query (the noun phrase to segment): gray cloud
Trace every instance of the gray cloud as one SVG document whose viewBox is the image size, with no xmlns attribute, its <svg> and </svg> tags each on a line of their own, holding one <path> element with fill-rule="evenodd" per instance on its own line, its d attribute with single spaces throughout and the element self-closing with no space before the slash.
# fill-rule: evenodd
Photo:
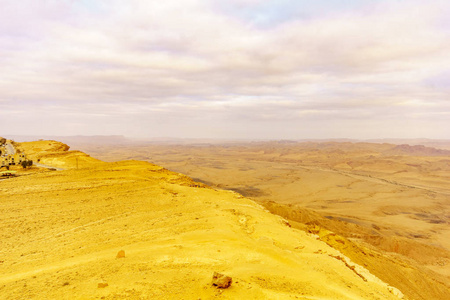
<svg viewBox="0 0 450 300">
<path fill-rule="evenodd" d="M 418 128 L 417 135 L 432 137 L 450 137 L 441 129 L 449 114 L 447 68 L 450 64 L 450 28 L 445 18 L 450 6 L 444 1 L 396 3 L 388 1 L 366 1 L 339 9 L 334 1 L 324 14 L 313 4 L 300 1 L 296 4 L 270 1 L 232 1 L 232 7 L 211 6 L 211 2 L 191 0 L 180 3 L 176 1 L 111 1 L 79 2 L 45 1 L 38 8 L 31 0 L 25 3 L 3 0 L 0 22 L 0 124 L 3 129 L 11 120 L 22 125 L 6 131 L 16 134 L 28 134 L 30 130 L 40 134 L 122 134 L 138 136 L 234 137 L 299 138 L 306 134 L 310 137 L 366 137 L 379 137 L 380 132 L 387 136 L 414 136 L 410 129 Z M 266 14 L 266 22 L 256 24 L 257 14 Z M 235 8 L 246 6 L 246 14 L 239 14 Z M 405 123 L 411 124 L 405 131 Z"/>
</svg>

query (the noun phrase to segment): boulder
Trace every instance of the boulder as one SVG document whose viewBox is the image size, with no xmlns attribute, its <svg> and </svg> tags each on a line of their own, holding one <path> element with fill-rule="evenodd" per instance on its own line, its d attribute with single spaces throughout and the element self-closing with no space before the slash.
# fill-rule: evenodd
<svg viewBox="0 0 450 300">
<path fill-rule="evenodd" d="M 212 285 L 217 287 L 218 288 L 225 289 L 231 286 L 232 280 L 232 278 L 228 276 L 226 276 L 220 273 L 214 272 L 212 281 Z"/>
</svg>

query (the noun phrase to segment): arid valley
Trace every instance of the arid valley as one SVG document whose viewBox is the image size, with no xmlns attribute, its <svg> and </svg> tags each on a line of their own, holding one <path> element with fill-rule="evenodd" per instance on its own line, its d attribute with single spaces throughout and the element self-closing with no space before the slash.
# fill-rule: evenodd
<svg viewBox="0 0 450 300">
<path fill-rule="evenodd" d="M 146 160 L 184 174 L 213 187 L 235 191 L 258 202 L 274 213 L 286 218 L 293 226 L 306 231 L 320 231 L 328 240 L 330 231 L 346 239 L 345 243 L 333 241 L 328 242 L 384 280 L 399 288 L 414 299 L 446 298 L 450 273 L 450 188 L 450 144 L 445 142 L 414 145 L 379 143 L 323 142 L 265 142 L 213 144 L 206 142 L 193 144 L 165 143 L 116 147 L 92 145 L 80 143 L 80 148 L 103 160 L 132 159 Z M 372 255 L 360 255 L 367 251 Z"/>
<path fill-rule="evenodd" d="M 444 144 L 440 149 L 431 147 L 374 143 L 320 142 L 173 143 L 89 143 L 72 140 L 73 152 L 65 144 L 53 141 L 41 141 L 15 144 L 16 148 L 30 158 L 54 169 L 33 166 L 26 169 L 15 167 L 18 176 L 0 181 L 1 237 L 0 260 L 0 298 L 11 299 L 349 299 L 446 299 L 450 291 L 450 229 L 448 225 L 450 214 L 449 184 L 450 164 L 449 152 Z M 233 278 L 230 288 L 218 288 L 210 283 L 215 271 Z"/>
</svg>

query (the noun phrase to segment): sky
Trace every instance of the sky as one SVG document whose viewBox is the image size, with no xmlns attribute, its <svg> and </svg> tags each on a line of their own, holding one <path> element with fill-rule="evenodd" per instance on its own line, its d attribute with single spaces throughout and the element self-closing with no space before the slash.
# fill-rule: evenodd
<svg viewBox="0 0 450 300">
<path fill-rule="evenodd" d="M 164 137 L 238 139 L 373 138 L 423 138 L 450 139 L 450 1 L 446 0 L 203 0 L 0 0 L 0 135 L 123 135 L 136 138 Z"/>
</svg>

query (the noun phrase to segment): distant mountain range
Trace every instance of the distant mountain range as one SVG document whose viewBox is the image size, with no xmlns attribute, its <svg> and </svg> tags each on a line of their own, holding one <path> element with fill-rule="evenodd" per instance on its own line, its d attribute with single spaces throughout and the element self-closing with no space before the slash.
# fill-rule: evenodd
<svg viewBox="0 0 450 300">
<path fill-rule="evenodd" d="M 192 138 L 183 138 L 163 137 L 145 138 L 139 139 L 126 137 L 122 135 L 101 135 L 87 136 L 83 135 L 71 136 L 43 136 L 9 135 L 5 135 L 7 139 L 12 139 L 18 142 L 45 140 L 53 140 L 60 141 L 75 147 L 78 145 L 120 145 L 136 143 L 143 144 L 149 143 L 162 144 L 218 144 L 252 142 L 250 141 L 261 142 L 276 141 L 282 143 L 317 142 L 315 143 L 330 142 L 345 142 L 356 143 L 360 142 L 375 143 L 386 143 L 398 145 L 408 145 L 412 146 L 421 145 L 426 147 L 430 147 L 438 149 L 450 150 L 450 139 L 429 139 L 425 138 L 407 139 L 400 138 L 396 139 L 389 138 L 385 139 L 356 139 L 342 138 L 320 139 L 284 139 L 280 140 L 268 139 L 257 139 L 253 140 L 237 139 L 232 139 Z M 416 149 L 408 149 L 408 152 L 413 151 L 418 151 L 417 147 Z M 423 148 L 419 152 L 425 151 Z"/>
<path fill-rule="evenodd" d="M 402 144 L 396 146 L 388 151 L 387 152 L 386 154 L 401 155 L 425 156 L 450 156 L 450 150 L 440 149 L 435 148 L 433 147 L 429 147 L 422 145 L 413 145 L 413 146 L 406 144 Z"/>
</svg>

